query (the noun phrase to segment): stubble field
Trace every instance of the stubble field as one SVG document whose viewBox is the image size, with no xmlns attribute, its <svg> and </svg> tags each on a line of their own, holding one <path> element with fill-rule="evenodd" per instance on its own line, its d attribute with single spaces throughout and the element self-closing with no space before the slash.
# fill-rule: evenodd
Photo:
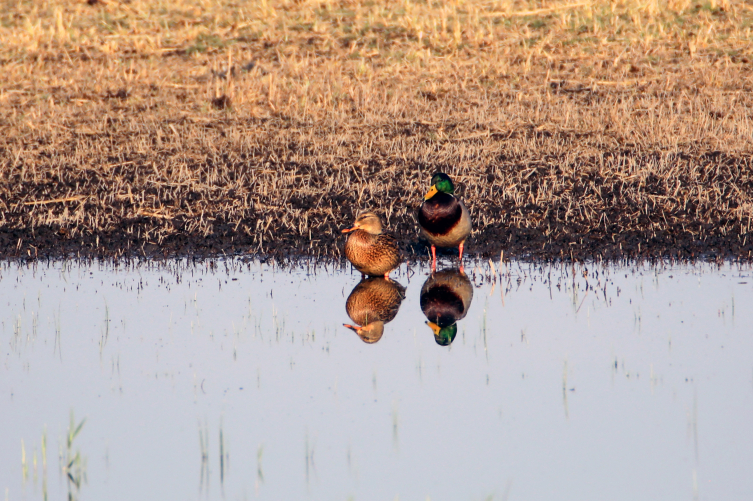
<svg viewBox="0 0 753 501">
<path fill-rule="evenodd" d="M 95 0 L 88 2 L 3 1 L 0 7 L 0 256 L 28 258 L 83 256 L 197 255 L 251 253 L 276 256 L 340 257 L 341 233 L 359 211 L 376 210 L 409 253 L 425 253 L 417 241 L 415 213 L 434 170 L 450 173 L 475 220 L 468 251 L 479 256 L 498 255 L 552 259 L 615 259 L 628 257 L 751 258 L 753 166 L 753 7 L 743 2 L 640 1 L 587 2 L 469 1 L 446 2 L 270 1 L 266 2 Z"/>
</svg>

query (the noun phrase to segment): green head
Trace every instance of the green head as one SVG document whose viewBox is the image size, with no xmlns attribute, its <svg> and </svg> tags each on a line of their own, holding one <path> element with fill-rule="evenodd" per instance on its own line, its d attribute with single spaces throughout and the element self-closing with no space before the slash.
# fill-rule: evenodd
<svg viewBox="0 0 753 501">
<path fill-rule="evenodd" d="M 426 322 L 433 331 L 436 343 L 442 346 L 447 346 L 451 344 L 455 338 L 457 333 L 457 324 L 453 323 L 453 324 L 445 327 L 441 327 L 433 322 Z"/>
<path fill-rule="evenodd" d="M 425 200 L 431 199 L 437 192 L 441 192 L 449 194 L 454 194 L 454 186 L 449 176 L 443 173 L 435 173 L 431 180 L 431 187 L 429 191 L 425 196 Z"/>
</svg>

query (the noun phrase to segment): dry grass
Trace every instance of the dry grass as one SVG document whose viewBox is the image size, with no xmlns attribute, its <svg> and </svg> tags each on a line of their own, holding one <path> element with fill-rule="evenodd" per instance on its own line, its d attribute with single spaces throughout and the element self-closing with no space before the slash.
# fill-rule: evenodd
<svg viewBox="0 0 753 501">
<path fill-rule="evenodd" d="M 140 1 L 94 0 L 90 3 L 65 1 L 6 1 L 0 3 L 0 132 L 0 255 L 58 255 L 73 252 L 97 255 L 245 252 L 337 255 L 337 231 L 363 209 L 380 211 L 407 246 L 417 237 L 413 215 L 432 171 L 442 168 L 456 179 L 476 221 L 470 252 L 576 258 L 648 255 L 750 255 L 753 113 L 753 8 L 743 2 L 640 1 L 586 2 L 541 1 L 371 2 L 343 1 Z"/>
</svg>

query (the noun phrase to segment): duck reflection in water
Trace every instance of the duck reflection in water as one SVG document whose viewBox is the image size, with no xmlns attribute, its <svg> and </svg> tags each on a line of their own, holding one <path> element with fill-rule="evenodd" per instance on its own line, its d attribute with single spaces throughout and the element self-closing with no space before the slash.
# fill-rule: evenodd
<svg viewBox="0 0 753 501">
<path fill-rule="evenodd" d="M 455 338 L 457 331 L 457 321 L 465 317 L 470 306 L 473 296 L 473 286 L 464 272 L 456 269 L 447 269 L 432 274 L 423 285 L 420 296 L 420 305 L 423 312 L 428 319 L 427 324 L 433 331 L 437 344 L 444 346 L 451 344 Z"/>
<path fill-rule="evenodd" d="M 346 303 L 347 314 L 356 325 L 344 324 L 344 326 L 349 328 L 356 332 L 363 341 L 370 344 L 379 341 L 383 335 L 384 325 L 394 319 L 405 296 L 405 287 L 393 280 L 386 279 L 382 277 L 372 277 L 361 281 L 351 292 Z"/>
</svg>

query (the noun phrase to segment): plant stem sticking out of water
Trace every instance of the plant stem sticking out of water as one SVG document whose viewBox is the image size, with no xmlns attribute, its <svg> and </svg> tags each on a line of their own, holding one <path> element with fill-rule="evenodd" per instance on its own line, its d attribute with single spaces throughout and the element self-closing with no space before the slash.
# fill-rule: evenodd
<svg viewBox="0 0 753 501">
<path fill-rule="evenodd" d="M 563 396 L 563 403 L 564 407 L 565 417 L 569 419 L 569 414 L 567 394 L 567 380 L 568 364 L 567 359 L 565 359 L 563 369 L 563 384 L 562 388 Z"/>
<path fill-rule="evenodd" d="M 399 424 L 398 405 L 397 401 L 393 401 L 392 418 L 393 424 L 392 428 L 393 434 L 393 445 L 396 451 L 399 447 Z"/>
<path fill-rule="evenodd" d="M 316 469 L 314 459 L 315 448 L 315 444 L 309 444 L 309 435 L 307 429 L 305 437 L 305 456 L 306 470 L 305 468 L 307 486 L 309 485 L 311 472 L 316 476 Z"/>
<path fill-rule="evenodd" d="M 209 440 L 208 427 L 205 421 L 204 430 L 199 422 L 199 431 L 200 449 L 201 461 L 200 484 L 200 492 L 206 483 L 208 489 L 209 477 Z"/>
<path fill-rule="evenodd" d="M 75 500 L 82 484 L 86 482 L 86 459 L 81 455 L 80 450 L 73 451 L 73 447 L 74 441 L 81 431 L 86 419 L 85 417 L 77 426 L 73 411 L 71 411 L 70 418 L 70 422 L 66 439 L 66 447 L 65 451 L 61 453 L 61 467 L 63 474 L 67 477 L 68 495 L 68 500 L 71 501 Z"/>
<path fill-rule="evenodd" d="M 262 465 L 262 460 L 264 448 L 264 444 L 260 444 L 257 451 L 257 485 L 264 482 L 264 477 Z"/>
<path fill-rule="evenodd" d="M 62 362 L 62 355 L 60 341 L 61 328 L 60 323 L 60 319 L 61 315 L 60 306 L 59 306 L 57 315 L 54 315 L 55 331 L 55 339 L 53 351 L 58 353 L 58 354 Z"/>
<path fill-rule="evenodd" d="M 103 350 L 107 342 L 109 335 L 109 321 L 110 323 L 109 314 L 109 308 L 105 299 L 105 318 L 102 336 L 100 340 L 100 358 L 101 358 Z"/>
<path fill-rule="evenodd" d="M 21 454 L 22 472 L 22 476 L 24 484 L 26 482 L 28 474 L 28 467 L 26 459 L 26 453 L 24 441 L 22 438 L 21 443 Z"/>
<path fill-rule="evenodd" d="M 43 500 L 47 501 L 48 497 L 47 488 L 47 440 L 46 425 L 41 438 L 41 450 L 42 472 L 42 486 Z"/>
<path fill-rule="evenodd" d="M 224 490 L 224 478 L 226 470 L 229 468 L 229 454 L 226 450 L 224 440 L 224 433 L 222 419 L 220 422 L 219 438 L 220 466 L 220 477 L 221 485 Z"/>
<path fill-rule="evenodd" d="M 487 319 L 488 301 L 487 297 L 483 312 L 482 323 L 481 329 L 482 331 L 484 346 L 485 357 L 488 365 L 489 359 L 488 347 L 487 334 Z"/>
</svg>

